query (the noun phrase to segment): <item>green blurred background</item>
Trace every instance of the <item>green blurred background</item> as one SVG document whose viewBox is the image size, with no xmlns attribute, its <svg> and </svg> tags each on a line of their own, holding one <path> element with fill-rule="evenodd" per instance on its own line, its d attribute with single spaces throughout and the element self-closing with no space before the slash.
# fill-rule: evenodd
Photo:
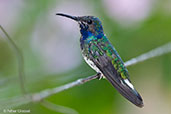
<svg viewBox="0 0 171 114">
<path fill-rule="evenodd" d="M 0 25 L 2 25 L 10 35 L 17 45 L 22 51 L 24 56 L 26 79 L 25 77 L 26 90 L 30 93 L 38 92 L 42 90 L 59 86 L 75 80 L 95 74 L 95 73 L 84 61 L 81 55 L 79 44 L 79 40 L 80 36 L 78 24 L 71 20 L 54 15 L 58 12 L 74 15 L 91 15 L 99 17 L 103 24 L 105 33 L 117 50 L 124 61 L 126 61 L 143 53 L 167 43 L 171 41 L 171 0 L 140 0 L 142 1 L 134 0 L 129 1 L 127 0 L 0 0 Z M 47 98 L 46 100 L 59 105 L 69 107 L 75 110 L 80 114 L 162 114 L 171 114 L 171 54 L 167 54 L 137 64 L 129 67 L 128 68 L 132 81 L 134 85 L 143 97 L 145 106 L 140 109 L 130 103 L 126 100 L 105 80 L 94 80 L 83 85 L 79 86 L 73 88 Z M 17 63 L 15 53 L 4 38 L 5 37 L 1 31 L 0 33 L 0 103 L 8 101 L 10 106 L 10 98 L 21 95 L 17 69 Z M 31 114 L 61 114 L 61 113 L 50 110 L 38 103 L 30 103 L 14 108 L 17 109 L 30 109 Z M 3 113 L 2 109 L 0 113 Z"/>
</svg>

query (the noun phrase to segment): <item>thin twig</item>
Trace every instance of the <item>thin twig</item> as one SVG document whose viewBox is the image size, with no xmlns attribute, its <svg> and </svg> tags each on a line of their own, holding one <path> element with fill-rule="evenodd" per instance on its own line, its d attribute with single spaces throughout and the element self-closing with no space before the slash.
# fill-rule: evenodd
<svg viewBox="0 0 171 114">
<path fill-rule="evenodd" d="M 23 94 L 27 94 L 26 93 L 24 82 L 25 75 L 24 70 L 24 61 L 22 53 L 20 50 L 11 38 L 2 26 L 0 24 L 0 28 L 5 35 L 8 42 L 14 50 L 16 54 L 18 63 L 18 72 L 20 83 L 21 90 Z"/>
<path fill-rule="evenodd" d="M 79 113 L 75 110 L 71 108 L 59 105 L 53 103 L 46 100 L 42 100 L 40 103 L 45 107 L 51 110 L 65 114 L 77 114 Z"/>
<path fill-rule="evenodd" d="M 5 108 L 11 108 L 26 104 L 28 104 L 32 102 L 39 102 L 48 97 L 55 94 L 71 88 L 85 83 L 98 78 L 100 74 L 95 74 L 97 75 L 90 76 L 85 78 L 79 79 L 73 82 L 60 86 L 55 88 L 49 89 L 44 90 L 38 93 L 31 94 L 27 94 L 24 96 L 19 96 L 9 99 L 7 100 L 9 101 L 4 102 L 3 100 L 0 104 L 0 110 L 1 110 Z"/>
<path fill-rule="evenodd" d="M 129 61 L 125 62 L 125 66 L 128 66 L 133 65 L 137 63 L 142 62 L 148 59 L 162 55 L 167 53 L 171 52 L 171 42 L 168 43 L 164 45 L 154 49 L 146 53 L 134 58 L 130 59 Z"/>
<path fill-rule="evenodd" d="M 85 83 L 95 79 L 99 78 L 100 74 L 95 74 L 97 75 L 90 76 L 86 78 L 79 79 L 73 82 L 63 85 L 62 86 L 51 89 L 44 90 L 38 93 L 33 94 L 32 96 L 32 100 L 35 102 L 40 101 L 45 98 L 55 94 L 71 88 Z"/>
</svg>

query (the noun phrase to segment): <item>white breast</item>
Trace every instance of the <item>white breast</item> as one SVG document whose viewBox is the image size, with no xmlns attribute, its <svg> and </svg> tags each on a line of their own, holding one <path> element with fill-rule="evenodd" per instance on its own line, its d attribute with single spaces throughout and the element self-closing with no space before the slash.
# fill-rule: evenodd
<svg viewBox="0 0 171 114">
<path fill-rule="evenodd" d="M 94 61 L 92 61 L 85 56 L 83 54 L 83 57 L 87 64 L 98 73 L 100 73 L 102 72 L 98 69 L 100 68 L 97 68 L 95 64 L 92 62 Z"/>
</svg>

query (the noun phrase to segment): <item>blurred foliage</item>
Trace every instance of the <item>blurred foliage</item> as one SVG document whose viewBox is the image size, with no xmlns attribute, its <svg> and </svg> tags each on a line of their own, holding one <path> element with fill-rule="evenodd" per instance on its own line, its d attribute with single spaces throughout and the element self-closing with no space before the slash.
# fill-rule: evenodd
<svg viewBox="0 0 171 114">
<path fill-rule="evenodd" d="M 171 99 L 169 96 L 171 95 L 171 53 L 163 56 L 152 59 L 128 68 L 133 83 L 142 95 L 146 103 L 144 109 L 139 109 L 134 106 L 121 97 L 111 85 L 105 80 L 95 80 L 88 83 L 71 89 L 52 96 L 46 99 L 56 104 L 72 108 L 79 112 L 81 114 L 95 114 L 140 113 L 151 113 L 169 107 Z M 75 80 L 84 77 L 91 75 L 95 73 L 84 61 L 77 67 L 67 72 L 54 74 L 48 73 L 44 70 L 44 61 L 40 60 L 41 55 L 36 54 L 31 47 L 32 34 L 34 33 L 36 23 L 46 18 L 50 10 L 55 9 L 55 7 L 63 3 L 65 1 L 45 0 L 24 0 L 24 5 L 16 22 L 11 36 L 23 53 L 25 62 L 26 82 L 26 90 L 31 93 L 40 91 L 48 88 L 52 88 Z M 117 22 L 106 14 L 102 1 L 94 1 L 88 0 L 87 2 L 93 6 L 95 10 L 90 12 L 96 16 L 100 17 L 103 23 L 106 35 L 119 52 L 124 61 L 128 60 L 159 46 L 171 41 L 171 12 L 167 15 L 163 9 L 166 2 L 159 0 L 153 11 L 148 18 L 143 21 L 140 25 L 127 27 L 120 26 Z M 21 95 L 17 73 L 17 64 L 15 55 L 11 48 L 5 40 L 1 40 L 4 36 L 0 36 L 0 54 L 1 52 L 0 61 L 0 101 L 7 100 L 12 97 Z M 48 114 L 46 113 L 54 114 L 59 113 L 51 110 L 44 107 L 39 103 L 32 103 L 15 108 L 17 109 L 30 109 L 32 114 Z M 155 91 L 154 96 L 156 95 L 158 101 L 154 101 L 153 97 L 150 103 L 151 94 L 148 90 L 148 87 L 155 89 L 151 92 Z M 152 105 L 156 102 L 165 102 L 166 106 Z M 155 94 L 160 94 L 167 101 L 161 101 L 159 97 Z M 159 86 L 158 91 L 154 87 Z M 61 28 L 57 26 L 56 31 Z M 73 0 L 73 3 L 80 1 Z M 164 114 L 169 114 L 169 111 Z M 160 92 L 162 93 L 155 93 Z"/>
</svg>

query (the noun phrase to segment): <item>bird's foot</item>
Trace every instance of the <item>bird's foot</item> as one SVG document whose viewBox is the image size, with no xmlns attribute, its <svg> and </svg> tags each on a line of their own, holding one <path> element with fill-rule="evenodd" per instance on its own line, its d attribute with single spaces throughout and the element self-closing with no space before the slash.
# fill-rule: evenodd
<svg viewBox="0 0 171 114">
<path fill-rule="evenodd" d="M 97 79 L 100 80 L 104 77 L 103 76 L 101 73 L 97 73 L 98 77 Z"/>
</svg>

